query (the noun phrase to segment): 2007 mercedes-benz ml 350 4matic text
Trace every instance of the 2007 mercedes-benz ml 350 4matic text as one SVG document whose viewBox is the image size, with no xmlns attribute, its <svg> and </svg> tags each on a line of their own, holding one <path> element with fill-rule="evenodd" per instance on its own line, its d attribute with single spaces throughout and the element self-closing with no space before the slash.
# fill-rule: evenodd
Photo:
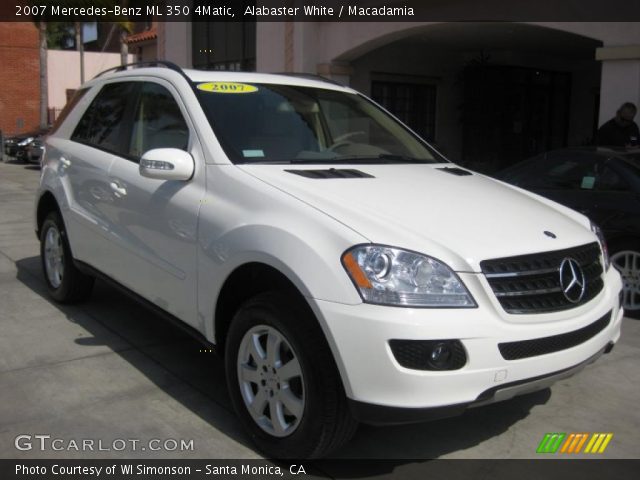
<svg viewBox="0 0 640 480">
<path fill-rule="evenodd" d="M 88 82 L 76 94 L 47 139 L 36 208 L 36 226 L 46 281 L 52 297 L 61 303 L 86 299 L 96 276 L 110 280 L 223 351 L 230 397 L 241 421 L 258 448 L 271 457 L 319 457 L 350 439 L 359 421 L 376 424 L 413 422 L 459 414 L 468 408 L 543 388 L 572 374 L 611 349 L 619 337 L 622 318 L 620 275 L 610 264 L 600 231 L 585 217 L 554 202 L 454 165 L 373 101 L 353 90 L 323 79 L 300 76 L 184 70 L 167 63 L 110 70 Z"/>
</svg>

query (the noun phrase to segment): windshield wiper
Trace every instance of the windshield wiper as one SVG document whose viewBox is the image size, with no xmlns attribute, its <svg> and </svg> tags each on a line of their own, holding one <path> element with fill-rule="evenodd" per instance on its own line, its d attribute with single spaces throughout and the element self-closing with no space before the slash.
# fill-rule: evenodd
<svg viewBox="0 0 640 480">
<path fill-rule="evenodd" d="M 351 156 L 339 157 L 328 159 L 291 159 L 290 164 L 379 164 L 402 163 L 413 163 L 417 164 L 428 163 L 442 163 L 434 160 L 418 159 L 401 155 L 387 154 L 382 154 L 375 156 Z"/>
<path fill-rule="evenodd" d="M 426 159 L 419 159 L 402 155 L 392 154 L 380 154 L 377 158 L 388 160 L 400 162 L 405 163 L 442 163 L 433 159 L 432 160 Z"/>
<path fill-rule="evenodd" d="M 241 165 L 263 164 L 270 165 L 268 164 L 277 165 L 287 165 L 291 164 L 291 160 L 250 160 L 244 159 L 241 161 L 237 161 L 233 163 Z"/>
</svg>

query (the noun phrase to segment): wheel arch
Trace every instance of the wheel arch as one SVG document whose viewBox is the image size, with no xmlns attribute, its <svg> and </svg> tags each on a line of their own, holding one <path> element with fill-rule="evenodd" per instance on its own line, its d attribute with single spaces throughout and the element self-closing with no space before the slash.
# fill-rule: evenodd
<svg viewBox="0 0 640 480">
<path fill-rule="evenodd" d="M 269 291 L 285 291 L 294 296 L 294 299 L 302 300 L 308 308 L 308 312 L 315 316 L 303 293 L 289 277 L 280 270 L 266 263 L 254 261 L 237 266 L 227 277 L 222 285 L 217 298 L 214 313 L 214 328 L 215 342 L 219 349 L 223 349 L 229 327 L 236 312 L 243 303 L 261 293 Z"/>
<path fill-rule="evenodd" d="M 36 233 L 39 239 L 42 225 L 45 219 L 50 212 L 55 211 L 59 213 L 61 220 L 62 218 L 61 209 L 55 197 L 51 192 L 47 190 L 40 197 L 37 204 L 36 213 Z"/>
<path fill-rule="evenodd" d="M 242 304 L 255 296 L 268 291 L 284 291 L 289 293 L 292 302 L 298 301 L 308 314 L 317 324 L 331 353 L 343 387 L 348 396 L 351 392 L 350 382 L 340 353 L 330 331 L 323 318 L 320 310 L 306 290 L 304 285 L 299 278 L 292 278 L 281 268 L 262 261 L 249 261 L 235 267 L 226 277 L 215 301 L 214 310 L 212 340 L 220 354 L 224 355 L 225 344 L 228 332 L 235 314 Z"/>
</svg>

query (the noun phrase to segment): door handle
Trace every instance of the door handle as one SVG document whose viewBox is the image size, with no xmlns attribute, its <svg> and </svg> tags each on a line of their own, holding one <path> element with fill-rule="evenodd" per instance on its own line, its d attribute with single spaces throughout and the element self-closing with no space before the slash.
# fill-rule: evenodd
<svg viewBox="0 0 640 480">
<path fill-rule="evenodd" d="M 116 197 L 120 198 L 121 197 L 126 196 L 127 192 L 126 188 L 121 186 L 117 182 L 113 181 L 110 183 L 110 187 L 114 193 Z"/>
<path fill-rule="evenodd" d="M 64 157 L 60 157 L 60 163 L 61 163 L 63 167 L 70 167 L 72 162 Z"/>
</svg>

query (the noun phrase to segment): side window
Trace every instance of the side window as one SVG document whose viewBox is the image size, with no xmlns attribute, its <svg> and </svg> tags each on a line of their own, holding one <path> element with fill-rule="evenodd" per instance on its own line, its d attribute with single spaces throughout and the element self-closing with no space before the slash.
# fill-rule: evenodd
<svg viewBox="0 0 640 480">
<path fill-rule="evenodd" d="M 170 92 L 163 86 L 153 83 L 144 83 L 141 89 L 138 105 L 134 114 L 130 144 L 129 155 L 139 159 L 146 151 L 157 148 L 175 148 L 184 150 L 188 149 L 189 133 L 188 127 L 178 105 Z"/>
<path fill-rule="evenodd" d="M 122 82 L 105 85 L 94 99 L 77 126 L 71 138 L 72 140 L 89 144 L 108 151 L 121 154 L 125 153 L 126 136 L 123 136 L 123 122 L 128 101 L 131 97 L 133 92 L 133 82 Z"/>
</svg>

